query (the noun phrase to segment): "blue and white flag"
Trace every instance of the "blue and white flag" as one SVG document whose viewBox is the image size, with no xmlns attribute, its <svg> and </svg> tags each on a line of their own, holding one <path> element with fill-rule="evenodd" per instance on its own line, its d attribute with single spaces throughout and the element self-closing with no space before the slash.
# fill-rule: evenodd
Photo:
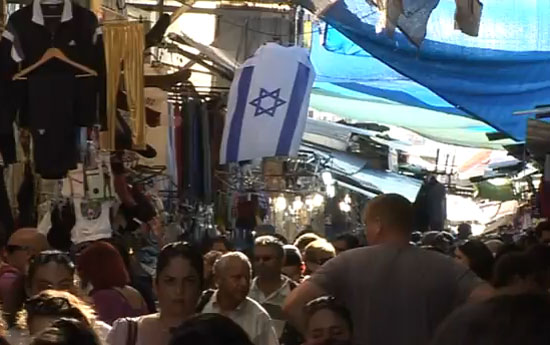
<svg viewBox="0 0 550 345">
<path fill-rule="evenodd" d="M 254 55 L 239 67 L 230 89 L 227 114 L 221 148 L 220 164 L 276 156 L 295 156 L 298 152 L 305 127 L 311 90 L 315 76 L 314 70 L 309 58 L 309 53 L 306 49 L 297 47 L 284 47 L 274 43 L 269 43 L 259 48 Z"/>
</svg>

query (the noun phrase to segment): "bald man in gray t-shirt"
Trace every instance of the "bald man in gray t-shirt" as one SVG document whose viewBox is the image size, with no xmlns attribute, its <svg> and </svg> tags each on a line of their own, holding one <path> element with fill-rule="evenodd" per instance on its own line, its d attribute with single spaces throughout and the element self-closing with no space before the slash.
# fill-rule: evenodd
<svg viewBox="0 0 550 345">
<path fill-rule="evenodd" d="M 400 196 L 388 194 L 377 198 L 369 202 L 365 217 L 368 228 L 367 239 L 376 246 L 356 249 L 345 253 L 328 262 L 307 281 L 293 291 L 286 301 L 284 309 L 290 320 L 301 330 L 305 329 L 303 306 L 312 299 L 325 295 L 332 295 L 347 307 L 352 317 L 354 334 L 353 345 L 424 345 L 428 344 L 435 330 L 444 318 L 458 306 L 470 300 L 487 298 L 493 294 L 492 288 L 480 279 L 466 267 L 454 262 L 454 260 L 439 253 L 425 250 L 409 245 L 408 240 L 410 235 L 409 226 L 412 222 L 412 210 L 409 202 Z"/>
</svg>

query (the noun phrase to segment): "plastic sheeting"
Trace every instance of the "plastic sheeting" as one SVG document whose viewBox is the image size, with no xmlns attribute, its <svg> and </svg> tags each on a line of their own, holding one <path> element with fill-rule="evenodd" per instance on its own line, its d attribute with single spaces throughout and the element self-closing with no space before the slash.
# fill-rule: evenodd
<svg viewBox="0 0 550 345">
<path fill-rule="evenodd" d="M 340 0 L 324 12 L 323 19 L 332 26 L 318 36 L 319 42 L 314 42 L 312 58 L 318 74 L 318 81 L 331 83 L 354 92 L 358 92 L 425 109 L 481 120 L 518 141 L 525 140 L 527 116 L 512 116 L 513 111 L 531 109 L 537 105 L 550 103 L 550 0 L 485 0 L 479 37 L 470 37 L 454 29 L 455 0 L 442 0 L 430 18 L 427 30 L 427 37 L 419 49 L 402 34 L 397 31 L 392 39 L 376 32 L 375 26 L 379 18 L 378 11 L 363 0 Z M 316 6 L 306 0 L 300 0 L 301 4 L 314 11 Z"/>
</svg>

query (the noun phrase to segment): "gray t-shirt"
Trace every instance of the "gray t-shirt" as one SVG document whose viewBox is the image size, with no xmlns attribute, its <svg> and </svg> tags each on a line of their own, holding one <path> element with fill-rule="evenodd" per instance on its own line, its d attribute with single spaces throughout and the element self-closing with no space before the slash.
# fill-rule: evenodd
<svg viewBox="0 0 550 345">
<path fill-rule="evenodd" d="M 317 273 L 312 276 L 310 282 L 320 287 L 343 303 L 350 311 L 354 325 L 354 345 L 426 345 L 442 320 L 459 305 L 465 302 L 473 290 L 484 282 L 466 267 L 456 263 L 450 258 L 438 253 L 410 246 L 399 246 L 387 244 L 348 251 L 326 263 Z"/>
</svg>

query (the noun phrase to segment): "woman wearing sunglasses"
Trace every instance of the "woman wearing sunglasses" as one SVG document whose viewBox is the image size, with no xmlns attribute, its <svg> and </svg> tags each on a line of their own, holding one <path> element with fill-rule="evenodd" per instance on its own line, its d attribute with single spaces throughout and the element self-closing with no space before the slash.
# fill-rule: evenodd
<svg viewBox="0 0 550 345">
<path fill-rule="evenodd" d="M 66 291 L 77 294 L 77 289 L 75 285 L 75 266 L 68 253 L 55 250 L 44 251 L 31 259 L 26 279 L 26 288 L 28 296 L 34 296 L 45 290 L 51 289 L 52 290 Z"/>
<path fill-rule="evenodd" d="M 106 343 L 106 338 L 110 330 L 109 326 L 102 322 L 97 320 L 93 309 L 84 302 L 67 291 L 45 290 L 34 296 L 25 302 L 24 309 L 18 328 L 10 330 L 8 340 L 12 345 L 21 345 L 28 344 L 30 339 L 52 325 L 53 323 L 62 318 L 67 318 L 76 319 L 94 330 L 98 335 L 102 343 Z"/>
</svg>

